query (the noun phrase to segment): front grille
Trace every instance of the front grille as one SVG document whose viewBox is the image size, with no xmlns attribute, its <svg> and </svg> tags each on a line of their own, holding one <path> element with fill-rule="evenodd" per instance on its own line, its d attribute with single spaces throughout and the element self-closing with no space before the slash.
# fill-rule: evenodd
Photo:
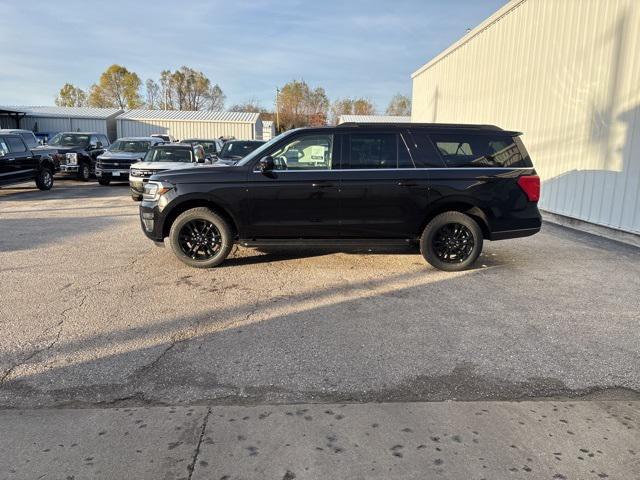
<svg viewBox="0 0 640 480">
<path fill-rule="evenodd" d="M 113 169 L 120 170 L 124 169 L 128 169 L 132 164 L 139 160 L 100 160 L 97 164 L 98 168 L 101 168 L 106 170 Z"/>
<path fill-rule="evenodd" d="M 140 169 L 131 169 L 130 174 L 131 172 L 131 176 L 142 178 L 148 178 L 153 175 L 167 170 L 167 169 L 150 170 Z"/>
</svg>

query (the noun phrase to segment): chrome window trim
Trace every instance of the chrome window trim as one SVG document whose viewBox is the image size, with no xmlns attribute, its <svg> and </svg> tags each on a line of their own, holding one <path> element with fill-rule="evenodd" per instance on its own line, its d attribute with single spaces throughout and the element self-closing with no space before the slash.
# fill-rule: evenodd
<svg viewBox="0 0 640 480">
<path fill-rule="evenodd" d="M 312 169 L 306 170 L 270 170 L 273 172 L 303 173 L 316 172 L 337 172 L 354 171 L 358 172 L 369 171 L 413 171 L 436 170 L 440 171 L 445 170 L 449 171 L 472 170 L 502 170 L 506 171 L 531 170 L 535 168 L 533 167 L 427 167 L 405 168 L 390 168 L 368 169 L 330 169 L 316 170 Z M 258 169 L 254 169 L 251 173 L 263 173 Z"/>
</svg>

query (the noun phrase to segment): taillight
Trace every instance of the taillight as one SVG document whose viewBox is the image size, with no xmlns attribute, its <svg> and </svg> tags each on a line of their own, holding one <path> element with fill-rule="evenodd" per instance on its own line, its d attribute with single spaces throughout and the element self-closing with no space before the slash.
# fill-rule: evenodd
<svg viewBox="0 0 640 480">
<path fill-rule="evenodd" d="M 532 202 L 536 202 L 539 201 L 540 195 L 540 178 L 536 175 L 525 175 L 519 177 L 517 181 L 518 186 L 522 189 L 527 196 L 528 200 Z"/>
</svg>

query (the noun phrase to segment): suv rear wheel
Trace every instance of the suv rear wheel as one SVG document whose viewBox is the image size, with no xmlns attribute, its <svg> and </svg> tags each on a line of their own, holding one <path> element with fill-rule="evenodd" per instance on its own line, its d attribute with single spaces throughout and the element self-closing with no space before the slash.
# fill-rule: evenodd
<svg viewBox="0 0 640 480">
<path fill-rule="evenodd" d="M 198 207 L 186 211 L 179 215 L 172 224 L 169 236 L 170 245 L 174 253 L 181 261 L 190 266 L 198 268 L 208 268 L 217 266 L 225 260 L 231 250 L 233 243 L 232 231 L 226 220 L 207 208 L 203 207 Z"/>
<path fill-rule="evenodd" d="M 50 190 L 52 187 L 54 182 L 52 170 L 47 167 L 43 167 L 38 173 L 35 179 L 36 185 L 40 190 Z"/>
<path fill-rule="evenodd" d="M 482 231 L 474 219 L 463 213 L 455 211 L 450 211 L 439 214 L 430 221 L 425 228 L 420 241 L 420 249 L 423 256 L 434 268 L 446 271 L 459 271 L 467 269 L 476 261 L 482 250 L 483 242 Z"/>
</svg>

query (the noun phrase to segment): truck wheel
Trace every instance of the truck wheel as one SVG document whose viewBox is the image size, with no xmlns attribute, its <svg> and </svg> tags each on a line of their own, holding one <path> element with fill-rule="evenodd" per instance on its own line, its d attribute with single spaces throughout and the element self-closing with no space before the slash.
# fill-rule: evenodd
<svg viewBox="0 0 640 480">
<path fill-rule="evenodd" d="M 99 184 L 103 186 L 107 186 L 110 185 L 111 180 L 110 179 L 100 178 L 98 181 Z"/>
<path fill-rule="evenodd" d="M 227 221 L 206 207 L 198 207 L 186 211 L 179 215 L 172 224 L 169 236 L 170 244 L 174 253 L 181 261 L 190 266 L 198 268 L 209 268 L 217 266 L 224 261 L 230 252 L 233 245 L 232 231 Z"/>
<path fill-rule="evenodd" d="M 44 191 L 49 190 L 53 187 L 54 180 L 52 171 L 47 167 L 43 167 L 38 173 L 35 179 L 36 184 L 37 188 Z"/>
<path fill-rule="evenodd" d="M 83 181 L 89 181 L 90 177 L 90 168 L 88 163 L 81 163 L 78 168 L 78 179 L 79 179 Z"/>
<path fill-rule="evenodd" d="M 131 196 L 134 201 L 140 201 L 142 200 L 142 196 L 140 195 L 134 195 L 132 194 Z"/>
<path fill-rule="evenodd" d="M 423 256 L 431 265 L 440 270 L 447 271 L 461 271 L 467 269 L 476 261 L 482 250 L 483 242 L 482 231 L 474 219 L 463 213 L 455 211 L 448 211 L 435 216 L 426 226 L 420 240 L 420 250 Z"/>
</svg>

